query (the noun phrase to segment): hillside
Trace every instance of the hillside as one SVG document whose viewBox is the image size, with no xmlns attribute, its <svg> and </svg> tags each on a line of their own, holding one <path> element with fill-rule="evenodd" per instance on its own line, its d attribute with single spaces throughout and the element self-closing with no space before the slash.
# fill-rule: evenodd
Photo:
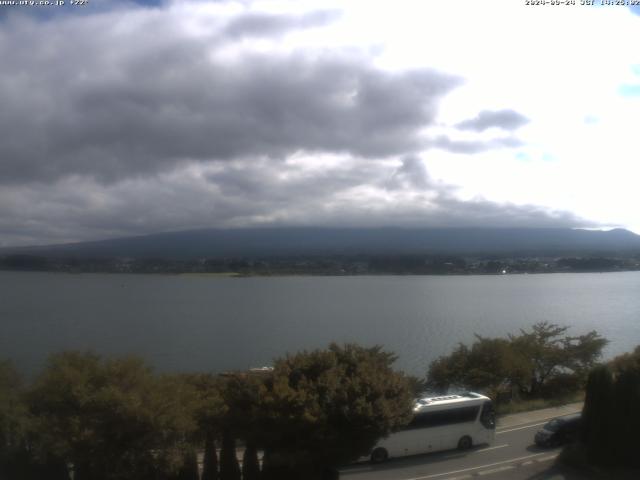
<svg viewBox="0 0 640 480">
<path fill-rule="evenodd" d="M 87 258 L 113 258 L 117 257 L 178 259 L 219 258 L 234 256 L 251 257 L 325 255 L 383 255 L 434 254 L 516 256 L 555 255 L 624 255 L 640 252 L 640 236 L 626 230 L 594 231 L 572 229 L 474 228 L 421 229 L 411 228 L 369 228 L 365 229 L 341 228 L 253 228 L 249 229 L 214 229 L 174 232 L 70 244 L 0 249 L 0 255 L 25 254 L 56 258 L 66 257 Z"/>
</svg>

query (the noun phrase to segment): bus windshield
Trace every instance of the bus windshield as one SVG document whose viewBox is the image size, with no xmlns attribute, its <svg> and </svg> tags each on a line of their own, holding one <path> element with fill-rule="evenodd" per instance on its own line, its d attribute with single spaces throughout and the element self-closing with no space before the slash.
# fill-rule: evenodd
<svg viewBox="0 0 640 480">
<path fill-rule="evenodd" d="M 485 401 L 483 405 L 480 421 L 483 426 L 488 429 L 495 429 L 495 411 L 493 405 L 491 401 Z"/>
</svg>

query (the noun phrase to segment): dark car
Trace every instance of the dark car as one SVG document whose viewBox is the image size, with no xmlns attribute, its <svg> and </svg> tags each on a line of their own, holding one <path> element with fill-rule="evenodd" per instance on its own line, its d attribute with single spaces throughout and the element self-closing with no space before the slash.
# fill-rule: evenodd
<svg viewBox="0 0 640 480">
<path fill-rule="evenodd" d="M 560 445 L 571 442 L 577 439 L 579 434 L 581 423 L 581 414 L 575 414 L 553 419 L 545 424 L 543 428 L 538 431 L 535 436 L 535 443 L 540 446 L 550 447 Z"/>
</svg>

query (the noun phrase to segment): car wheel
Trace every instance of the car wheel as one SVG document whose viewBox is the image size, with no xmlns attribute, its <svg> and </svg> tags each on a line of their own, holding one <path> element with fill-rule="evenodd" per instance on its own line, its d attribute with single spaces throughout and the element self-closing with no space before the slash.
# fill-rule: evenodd
<svg viewBox="0 0 640 480">
<path fill-rule="evenodd" d="M 382 448 L 377 448 L 375 449 L 374 449 L 371 455 L 371 462 L 374 463 L 380 463 L 386 461 L 388 458 L 388 453 L 386 449 Z"/>
<path fill-rule="evenodd" d="M 458 443 L 458 449 L 461 450 L 467 450 L 471 448 L 473 443 L 471 437 L 467 436 L 461 437 Z"/>
</svg>

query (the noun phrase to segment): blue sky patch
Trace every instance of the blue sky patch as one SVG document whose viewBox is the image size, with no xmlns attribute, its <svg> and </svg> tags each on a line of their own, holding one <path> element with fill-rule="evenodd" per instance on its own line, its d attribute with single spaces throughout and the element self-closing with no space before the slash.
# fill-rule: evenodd
<svg viewBox="0 0 640 480">
<path fill-rule="evenodd" d="M 619 91 L 620 95 L 627 97 L 635 97 L 640 96 L 640 84 L 624 84 L 619 87 L 618 91 Z"/>
</svg>

